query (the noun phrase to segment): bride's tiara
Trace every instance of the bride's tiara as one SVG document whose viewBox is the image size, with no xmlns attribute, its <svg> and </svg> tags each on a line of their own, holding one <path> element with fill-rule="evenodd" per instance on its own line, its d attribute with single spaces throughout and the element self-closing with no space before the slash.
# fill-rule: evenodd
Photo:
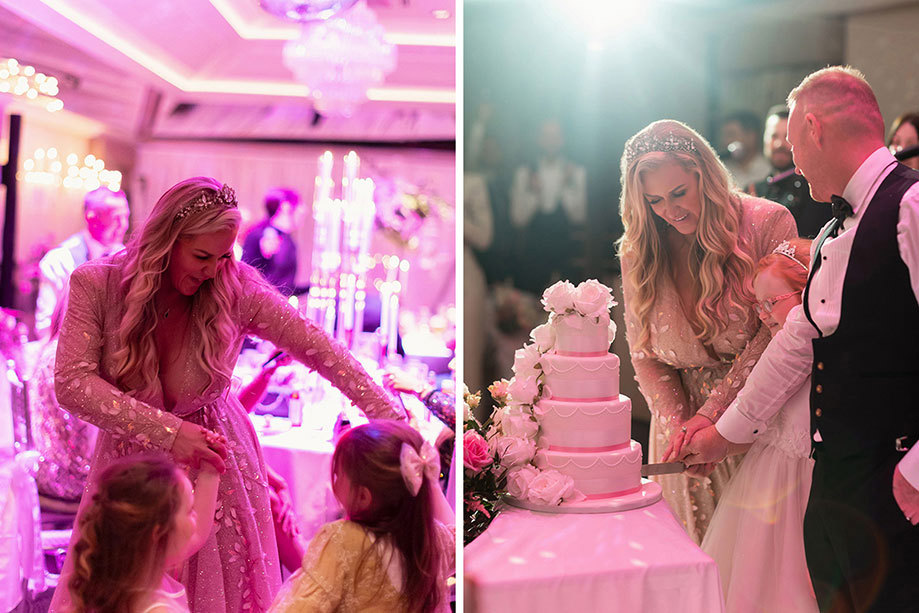
<svg viewBox="0 0 919 613">
<path fill-rule="evenodd" d="M 795 257 L 796 253 L 796 249 L 795 246 L 790 244 L 789 241 L 785 240 L 780 243 L 771 253 L 784 255 L 792 260 L 802 267 L 806 271 L 808 270 L 807 266 L 803 264 L 800 260 Z"/>
<path fill-rule="evenodd" d="M 234 189 L 225 184 L 215 192 L 207 191 L 190 203 L 186 205 L 176 214 L 175 219 L 177 221 L 191 214 L 214 209 L 228 209 L 237 207 L 237 202 Z"/>
<path fill-rule="evenodd" d="M 670 131 L 665 137 L 649 132 L 638 134 L 627 142 L 625 150 L 627 165 L 631 165 L 634 160 L 647 153 L 654 152 L 677 152 L 694 153 L 698 150 L 692 137 L 682 136 Z"/>
</svg>

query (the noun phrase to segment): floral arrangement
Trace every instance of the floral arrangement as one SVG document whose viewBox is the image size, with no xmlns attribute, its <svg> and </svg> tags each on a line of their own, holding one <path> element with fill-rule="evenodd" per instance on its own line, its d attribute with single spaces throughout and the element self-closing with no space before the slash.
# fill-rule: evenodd
<svg viewBox="0 0 919 613">
<path fill-rule="evenodd" d="M 609 309 L 616 304 L 609 288 L 592 279 L 575 286 L 567 281 L 560 281 L 544 291 L 542 302 L 545 310 L 550 313 L 548 322 L 533 329 L 530 336 L 532 342 L 515 352 L 512 380 L 499 380 L 488 387 L 496 407 L 490 419 L 480 424 L 471 413 L 479 403 L 479 395 L 465 394 L 466 414 L 464 431 L 465 503 L 465 539 L 468 543 L 484 530 L 493 517 L 498 501 L 505 494 L 517 499 L 548 506 L 584 499 L 570 477 L 552 469 L 542 470 L 532 463 L 538 452 L 536 443 L 539 426 L 537 419 L 540 415 L 539 400 L 550 395 L 540 361 L 544 355 L 554 349 L 556 342 L 555 322 L 564 317 L 568 325 L 577 328 L 586 320 L 607 324 L 610 343 L 614 338 L 616 327 L 609 317 Z"/>
</svg>

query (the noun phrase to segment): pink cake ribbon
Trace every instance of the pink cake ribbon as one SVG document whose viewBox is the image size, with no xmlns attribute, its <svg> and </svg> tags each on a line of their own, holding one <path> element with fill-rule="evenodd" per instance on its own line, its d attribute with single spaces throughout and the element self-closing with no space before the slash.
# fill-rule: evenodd
<svg viewBox="0 0 919 613">
<path fill-rule="evenodd" d="M 573 452 L 575 453 L 604 452 L 620 450 L 630 447 L 630 442 L 610 446 L 596 447 L 579 447 L 559 446 L 550 444 L 547 449 L 550 451 L 566 452 L 570 453 Z"/>
</svg>

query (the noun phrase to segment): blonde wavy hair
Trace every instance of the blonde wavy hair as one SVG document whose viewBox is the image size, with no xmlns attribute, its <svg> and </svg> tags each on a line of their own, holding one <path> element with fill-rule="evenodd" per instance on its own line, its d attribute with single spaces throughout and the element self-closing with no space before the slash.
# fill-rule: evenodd
<svg viewBox="0 0 919 613">
<path fill-rule="evenodd" d="M 116 384 L 135 393 L 152 393 L 156 386 L 156 374 L 159 370 L 154 333 L 160 317 L 154 306 L 154 298 L 168 269 L 173 248 L 179 239 L 230 229 L 238 230 L 242 218 L 237 208 L 216 207 L 192 212 L 180 218 L 175 217 L 184 206 L 203 196 L 216 196 L 223 185 L 209 177 L 194 177 L 176 184 L 161 196 L 140 231 L 136 233 L 126 250 L 122 290 L 126 309 L 118 333 L 119 347 L 114 355 L 116 362 Z M 240 268 L 234 257 L 219 261 L 215 277 L 204 282 L 192 298 L 192 308 L 201 316 L 192 318 L 193 330 L 200 340 L 200 348 L 195 356 L 196 364 L 209 378 L 204 390 L 221 377 L 230 378 L 230 360 L 226 359 L 237 332 L 231 313 L 241 289 Z"/>
<path fill-rule="evenodd" d="M 695 298 L 693 313 L 701 328 L 696 338 L 707 344 L 727 328 L 732 310 L 740 310 L 748 320 L 753 315 L 750 306 L 755 302 L 752 286 L 754 262 L 739 234 L 741 211 L 740 195 L 733 187 L 727 171 L 708 142 L 690 127 L 675 120 L 661 120 L 647 126 L 627 141 L 621 164 L 621 191 L 620 210 L 625 232 L 618 242 L 619 258 L 628 264 L 628 282 L 635 288 L 634 296 L 627 306 L 639 324 L 639 331 L 632 352 L 645 348 L 650 340 L 649 316 L 657 299 L 661 280 L 670 271 L 670 259 L 665 238 L 669 224 L 652 212 L 644 200 L 641 180 L 644 173 L 674 162 L 698 177 L 701 210 L 689 261 Z"/>
</svg>

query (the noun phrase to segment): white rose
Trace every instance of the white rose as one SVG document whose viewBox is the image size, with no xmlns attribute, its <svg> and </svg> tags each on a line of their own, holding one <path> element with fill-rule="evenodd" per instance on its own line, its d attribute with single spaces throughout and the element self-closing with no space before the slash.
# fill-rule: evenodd
<svg viewBox="0 0 919 613">
<path fill-rule="evenodd" d="M 505 468 L 510 468 L 527 463 L 533 458 L 536 452 L 536 446 L 533 440 L 514 436 L 505 436 L 498 438 L 495 444 L 495 451 L 498 455 L 501 466 Z"/>
<path fill-rule="evenodd" d="M 513 368 L 515 375 L 519 378 L 524 375 L 531 376 L 533 372 L 537 370 L 537 366 L 541 358 L 541 354 L 535 344 L 529 344 L 515 351 L 515 356 Z"/>
<path fill-rule="evenodd" d="M 540 425 L 529 415 L 524 413 L 516 413 L 503 415 L 501 429 L 502 433 L 506 436 L 534 439 Z"/>
<path fill-rule="evenodd" d="M 576 310 L 585 316 L 592 317 L 598 317 L 605 313 L 608 315 L 609 305 L 612 300 L 611 290 L 594 279 L 590 279 L 581 283 L 574 292 L 574 305 Z"/>
<path fill-rule="evenodd" d="M 557 505 L 565 499 L 573 496 L 575 492 L 573 479 L 569 476 L 552 469 L 543 471 L 530 482 L 526 497 L 531 501 L 552 506 Z"/>
<path fill-rule="evenodd" d="M 557 282 L 545 290 L 543 294 L 542 303 L 546 311 L 561 313 L 574 308 L 573 296 L 575 289 L 573 285 L 568 280 Z"/>
<path fill-rule="evenodd" d="M 554 327 L 550 323 L 546 323 L 535 328 L 531 331 L 530 336 L 541 353 L 547 352 L 554 347 L 556 340 L 556 333 Z"/>
<path fill-rule="evenodd" d="M 611 345 L 615 339 L 616 334 L 617 330 L 617 327 L 614 321 L 610 320 L 608 328 L 608 341 Z"/>
<path fill-rule="evenodd" d="M 471 409 L 468 404 L 464 402 L 464 421 L 469 421 L 475 418 L 474 417 L 474 416 Z"/>
<path fill-rule="evenodd" d="M 515 377 L 507 389 L 510 396 L 515 402 L 525 405 L 532 405 L 535 401 L 539 393 L 539 387 L 538 382 L 535 376 L 520 378 Z"/>
<path fill-rule="evenodd" d="M 531 482 L 539 475 L 540 471 L 532 465 L 525 465 L 509 472 L 507 476 L 506 487 L 507 491 L 512 496 L 519 499 L 525 499 Z"/>
</svg>

